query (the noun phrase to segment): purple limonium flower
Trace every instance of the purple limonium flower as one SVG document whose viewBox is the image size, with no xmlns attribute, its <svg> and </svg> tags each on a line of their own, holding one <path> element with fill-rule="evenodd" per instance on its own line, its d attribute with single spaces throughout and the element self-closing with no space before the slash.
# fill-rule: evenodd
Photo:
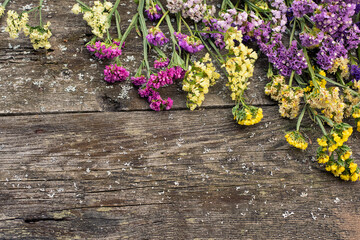
<svg viewBox="0 0 360 240">
<path fill-rule="evenodd" d="M 350 74 L 350 78 L 353 82 L 355 81 L 359 81 L 360 79 L 360 69 L 358 65 L 349 65 Z"/>
<path fill-rule="evenodd" d="M 293 0 L 292 7 L 293 15 L 298 18 L 300 18 L 304 16 L 306 14 L 313 13 L 314 11 L 318 6 L 316 3 L 311 0 L 295 0 L 294 2 Z"/>
<path fill-rule="evenodd" d="M 161 46 L 167 43 L 169 40 L 170 39 L 166 38 L 162 31 L 161 31 L 159 27 L 153 27 L 148 30 L 148 34 L 146 37 L 149 43 L 153 44 L 155 46 Z"/>
<path fill-rule="evenodd" d="M 322 69 L 326 70 L 330 69 L 333 65 L 334 64 L 334 60 L 341 57 L 345 58 L 349 57 L 347 55 L 347 51 L 342 43 L 336 41 L 331 37 L 330 36 L 326 36 L 322 42 L 322 44 L 320 48 L 320 50 L 317 54 L 316 58 L 318 63 Z"/>
<path fill-rule="evenodd" d="M 201 40 L 198 38 L 194 36 L 189 36 L 184 34 L 178 33 L 175 32 L 174 34 L 178 40 L 179 42 L 179 46 L 184 50 L 190 53 L 195 53 L 201 51 L 204 47 L 205 46 L 201 44 Z"/>
<path fill-rule="evenodd" d="M 319 5 L 318 10 L 315 15 L 311 17 L 312 21 L 316 24 L 316 27 L 325 33 L 327 33 L 334 38 L 336 38 L 348 28 L 352 25 L 352 17 L 355 13 L 356 4 L 346 3 L 346 1 L 332 1 L 330 4 Z"/>
<path fill-rule="evenodd" d="M 259 46 L 261 51 L 267 56 L 270 63 L 273 63 L 275 68 L 279 70 L 280 74 L 286 76 L 290 76 L 292 71 L 295 71 L 296 74 L 301 75 L 303 69 L 307 68 L 307 63 L 302 50 L 297 49 L 297 44 L 295 40 L 292 42 L 290 48 L 288 49 L 284 46 L 281 40 L 281 33 L 276 33 L 268 44 L 260 42 Z"/>
<path fill-rule="evenodd" d="M 208 32 L 217 31 L 225 33 L 226 31 L 225 29 L 221 27 L 218 23 L 218 19 L 212 17 L 208 17 L 203 19 L 203 23 L 205 24 L 205 28 L 202 30 Z M 219 33 L 201 33 L 201 35 L 205 38 L 213 38 L 214 40 L 215 45 L 219 48 L 222 49 L 225 47 L 224 36 L 223 34 Z"/>
<path fill-rule="evenodd" d="M 87 45 L 87 48 L 89 51 L 94 53 L 96 57 L 97 57 L 100 59 L 109 58 L 107 59 L 112 59 L 116 57 L 121 55 L 122 52 L 120 48 L 115 44 L 110 44 L 98 41 L 97 43 Z"/>
<path fill-rule="evenodd" d="M 170 61 L 168 58 L 160 58 L 154 61 L 154 68 L 155 68 L 159 69 L 164 68 L 168 66 Z"/>
<path fill-rule="evenodd" d="M 145 12 L 147 14 L 147 18 L 152 21 L 155 21 L 159 19 L 163 16 L 162 11 L 162 10 L 158 4 L 156 4 L 152 1 L 150 1 L 149 5 L 146 7 Z"/>
<path fill-rule="evenodd" d="M 309 33 L 301 32 L 299 36 L 301 43 L 302 46 L 309 48 L 313 48 L 319 46 L 322 41 L 323 40 L 325 35 L 324 34 L 323 32 L 319 32 Z"/>
<path fill-rule="evenodd" d="M 146 77 L 142 75 L 142 76 L 137 77 L 133 77 L 131 78 L 132 82 L 135 86 L 140 86 L 146 83 L 147 81 Z"/>
<path fill-rule="evenodd" d="M 125 81 L 128 76 L 129 78 L 129 73 L 126 69 L 121 66 L 117 66 L 116 64 L 112 64 L 105 67 L 104 72 L 105 77 L 104 80 L 110 83 L 113 83 L 119 81 Z"/>
</svg>

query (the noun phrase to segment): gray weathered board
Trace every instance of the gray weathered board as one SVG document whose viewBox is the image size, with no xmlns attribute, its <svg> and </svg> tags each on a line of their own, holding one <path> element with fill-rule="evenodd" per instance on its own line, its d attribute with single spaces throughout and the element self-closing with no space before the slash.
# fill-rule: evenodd
<svg viewBox="0 0 360 240">
<path fill-rule="evenodd" d="M 315 143 L 304 152 L 291 148 L 284 139 L 284 132 L 295 128 L 296 122 L 280 118 L 278 108 L 262 91 L 266 81 L 266 59 L 259 59 L 247 96 L 250 101 L 264 109 L 264 119 L 260 124 L 250 127 L 238 126 L 231 117 L 231 101 L 223 77 L 207 96 L 202 109 L 191 112 L 185 109 L 185 95 L 181 90 L 181 82 L 164 90 L 162 94 L 174 98 L 174 110 L 159 113 L 148 111 L 148 105 L 128 83 L 110 85 L 102 81 L 102 70 L 108 62 L 100 63 L 91 57 L 84 47 L 85 41 L 90 39 L 90 31 L 81 17 L 71 14 L 70 10 L 74 1 L 67 0 L 45 1 L 44 18 L 52 22 L 52 49 L 46 53 L 34 51 L 26 38 L 11 40 L 4 31 L 5 18 L 0 19 L 0 219 L 0 239 L 296 239 L 360 239 L 360 206 L 359 184 L 340 181 L 329 174 L 315 162 Z M 134 72 L 142 56 L 141 42 L 133 33 L 127 42 L 130 47 L 124 50 L 121 62 Z M 135 3 L 123 2 L 120 6 L 124 30 L 136 8 Z M 360 159 L 359 133 L 354 133 L 350 141 L 356 159 Z M 314 141 L 320 133 L 312 131 L 312 122 L 306 119 L 304 131 Z M 10 5 L 10 9 L 29 4 L 26 0 L 18 0 Z"/>
</svg>

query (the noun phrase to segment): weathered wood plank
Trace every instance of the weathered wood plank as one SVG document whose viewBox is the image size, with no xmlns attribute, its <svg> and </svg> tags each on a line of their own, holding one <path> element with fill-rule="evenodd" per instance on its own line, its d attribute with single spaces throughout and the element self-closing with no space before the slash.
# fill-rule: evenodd
<svg viewBox="0 0 360 240">
<path fill-rule="evenodd" d="M 51 20 L 53 35 L 51 40 L 52 46 L 51 50 L 46 53 L 33 50 L 29 40 L 23 36 L 15 40 L 9 39 L 7 32 L 0 31 L 0 82 L 1 93 L 0 98 L 0 113 L 21 113 L 62 112 L 101 111 L 136 110 L 148 109 L 148 104 L 138 96 L 137 92 L 129 82 L 110 85 L 103 82 L 103 69 L 110 61 L 100 62 L 91 57 L 84 45 L 91 37 L 90 30 L 80 16 L 72 14 L 70 10 L 75 1 L 71 0 L 48 1 L 44 10 L 44 21 Z M 263 90 L 266 80 L 266 69 L 262 66 L 267 66 L 266 59 L 258 60 L 256 73 L 247 96 L 252 104 L 274 104 L 268 98 L 264 97 Z M 125 67 L 134 74 L 142 58 L 142 43 L 133 31 L 129 37 L 121 59 Z M 210 91 L 203 105 L 204 107 L 215 106 L 232 106 L 233 103 L 230 98 L 230 93 L 226 86 L 226 79 L 222 78 Z M 174 99 L 174 109 L 185 108 L 185 94 L 181 89 L 181 82 L 162 90 L 163 96 L 170 97 Z M 130 1 L 120 4 L 123 32 L 128 25 L 128 21 L 136 10 L 136 5 Z M 27 1 L 22 0 L 10 5 L 10 9 L 16 9 L 16 6 L 26 5 Z M 5 25 L 5 16 L 0 21 L 0 27 L 4 31 Z"/>
<path fill-rule="evenodd" d="M 291 149 L 283 138 L 283 131 L 295 128 L 295 122 L 282 119 L 275 113 L 278 107 L 264 107 L 265 119 L 258 126 L 245 128 L 233 122 L 230 109 L 209 109 L 204 111 L 138 112 L 45 115 L 33 116 L 1 117 L 2 123 L 0 130 L 0 239 L 73 239 L 77 238 L 138 239 L 289 239 L 321 238 L 338 239 L 359 239 L 360 203 L 359 184 L 342 182 L 329 174 L 314 162 L 314 145 L 304 152 Z M 355 158 L 359 159 L 359 132 L 350 138 Z M 314 137 L 310 123 L 307 135 Z"/>
</svg>

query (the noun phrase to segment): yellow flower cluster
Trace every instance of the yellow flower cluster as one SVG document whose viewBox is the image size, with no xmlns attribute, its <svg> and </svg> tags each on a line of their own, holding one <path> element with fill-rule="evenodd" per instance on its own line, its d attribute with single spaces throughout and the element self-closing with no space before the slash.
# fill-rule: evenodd
<svg viewBox="0 0 360 240">
<path fill-rule="evenodd" d="M 21 14 L 19 17 L 19 14 L 12 10 L 9 10 L 7 13 L 7 25 L 5 29 L 6 32 L 8 32 L 11 38 L 18 38 L 19 36 L 19 32 L 23 29 L 25 29 L 28 22 L 29 18 L 27 13 Z"/>
<path fill-rule="evenodd" d="M 328 71 L 330 73 L 336 73 L 336 72 L 339 68 L 341 72 L 341 76 L 344 78 L 348 78 L 350 76 L 349 67 L 349 59 L 347 58 L 342 57 L 335 59 L 334 63 Z"/>
<path fill-rule="evenodd" d="M 350 127 L 340 133 L 335 132 L 331 134 L 332 137 L 331 142 L 329 145 L 329 152 L 333 152 L 334 151 L 339 147 L 343 146 L 344 143 L 348 141 L 348 139 L 352 133 L 354 128 Z"/>
<path fill-rule="evenodd" d="M 92 33 L 97 36 L 101 38 L 102 38 L 104 34 L 109 28 L 110 27 L 109 14 L 113 6 L 111 2 L 109 2 L 105 1 L 104 4 L 99 1 L 95 1 L 93 7 L 89 10 L 82 8 L 79 4 L 75 4 L 72 9 L 72 12 L 75 14 L 84 13 L 83 18 L 88 24 L 92 29 Z"/>
<path fill-rule="evenodd" d="M 253 125 L 259 123 L 263 117 L 263 110 L 260 108 L 259 108 L 252 106 L 242 106 L 241 108 L 239 104 L 238 104 L 233 108 L 232 112 L 234 116 L 234 120 L 236 120 L 237 121 L 239 125 Z"/>
<path fill-rule="evenodd" d="M 304 150 L 308 147 L 308 144 L 303 135 L 298 131 L 291 131 L 293 132 L 288 132 L 285 136 L 286 139 L 289 144 L 297 148 Z"/>
<path fill-rule="evenodd" d="M 27 37 L 28 34 L 30 39 L 33 46 L 33 47 L 35 50 L 41 48 L 49 49 L 51 46 L 49 39 L 52 35 L 51 31 L 50 31 L 49 27 L 51 24 L 50 22 L 46 22 L 48 23 L 42 27 L 38 26 L 39 27 L 28 27 L 24 29 L 24 32 Z"/>
<path fill-rule="evenodd" d="M 327 81 L 323 78 L 321 80 L 317 78 L 315 79 L 320 88 L 326 88 Z M 304 92 L 309 92 L 313 91 L 314 85 L 312 80 L 310 80 L 309 84 L 310 85 L 305 88 L 304 87 Z M 326 75 L 325 71 L 321 70 L 319 72 L 320 76 L 321 75 L 325 77 L 326 77 Z"/>
<path fill-rule="evenodd" d="M 4 13 L 5 11 L 5 7 L 1 6 L 0 7 L 0 19 L 1 17 Z"/>
<path fill-rule="evenodd" d="M 357 181 L 359 178 L 359 169 L 356 163 L 352 162 L 352 159 L 350 163 L 349 163 L 346 161 L 341 162 L 341 164 L 338 164 L 340 163 L 335 161 L 333 162 L 328 162 L 326 165 L 325 169 L 333 174 L 334 176 L 339 177 L 343 180 L 347 181 L 351 180 L 352 181 Z"/>
<path fill-rule="evenodd" d="M 330 134 L 329 134 L 317 139 L 317 141 L 320 146 L 317 151 L 317 159 L 320 164 L 326 164 L 325 170 L 332 172 L 334 176 L 339 177 L 344 180 L 350 180 L 355 181 L 358 179 L 358 175 L 360 171 L 357 167 L 357 164 L 353 163 L 353 159 L 350 158 L 352 154 L 351 148 L 344 144 L 348 139 L 352 132 L 351 126 L 347 124 L 336 124 L 333 128 Z M 332 153 L 335 151 L 337 156 L 337 160 L 335 160 L 335 154 Z"/>
<path fill-rule="evenodd" d="M 291 88 L 287 85 L 285 81 L 285 77 L 280 75 L 272 76 L 272 81 L 266 85 L 265 90 L 265 94 L 269 95 L 274 100 L 278 101 L 280 106 L 279 111 L 282 117 L 287 117 L 291 119 L 297 117 L 300 107 L 301 98 L 304 96 L 304 92 L 300 87 Z"/>
<path fill-rule="evenodd" d="M 257 58 L 257 53 L 253 51 L 253 49 L 246 47 L 242 42 L 242 32 L 232 27 L 228 29 L 225 35 L 225 39 L 226 47 L 229 51 L 229 55 L 234 55 L 236 56 L 227 58 L 226 62 L 222 66 L 227 70 L 229 83 L 227 84 L 232 92 L 231 96 L 232 100 L 236 101 L 240 101 L 249 83 L 247 82 L 248 78 L 253 77 L 254 67 L 254 63 Z M 236 41 L 239 44 L 235 44 Z"/>
<path fill-rule="evenodd" d="M 216 68 L 213 65 L 210 58 L 208 53 L 199 61 L 195 61 L 189 68 L 184 78 L 183 83 L 183 90 L 188 92 L 187 99 L 187 107 L 193 110 L 197 107 L 201 105 L 205 98 L 205 94 L 207 94 L 210 86 L 213 86 L 216 82 L 216 80 L 220 78 L 220 74 L 216 72 Z"/>
<path fill-rule="evenodd" d="M 360 133 L 360 108 L 358 107 L 354 107 L 353 113 L 352 116 L 356 121 L 357 123 L 357 131 L 359 131 Z"/>
<path fill-rule="evenodd" d="M 337 123 L 341 123 L 344 117 L 345 104 L 342 97 L 340 96 L 339 87 L 331 87 L 327 89 L 325 88 L 314 89 L 307 97 L 307 102 L 311 108 L 318 109 L 322 109 L 322 113 L 327 117 L 334 120 Z"/>
</svg>

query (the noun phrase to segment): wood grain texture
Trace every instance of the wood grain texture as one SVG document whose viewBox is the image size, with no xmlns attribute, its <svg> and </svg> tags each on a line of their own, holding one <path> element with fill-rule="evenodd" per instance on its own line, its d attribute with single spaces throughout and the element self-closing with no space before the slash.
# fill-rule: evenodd
<svg viewBox="0 0 360 240">
<path fill-rule="evenodd" d="M 53 34 L 51 40 L 52 48 L 47 52 L 33 50 L 30 41 L 21 34 L 20 39 L 10 39 L 8 33 L 0 31 L 0 85 L 2 90 L 0 98 L 0 113 L 76 112 L 93 111 L 145 110 L 149 108 L 145 100 L 140 98 L 130 81 L 114 84 L 107 84 L 103 79 L 103 69 L 112 61 L 98 61 L 87 51 L 85 45 L 92 37 L 90 29 L 80 15 L 73 14 L 70 10 L 75 0 L 63 0 L 61 1 L 47 1 L 44 10 L 44 21 L 51 21 L 51 27 Z M 129 36 L 121 58 L 123 64 L 131 73 L 132 77 L 143 57 L 142 42 L 133 29 Z M 268 65 L 264 58 L 258 61 L 256 71 L 248 92 L 247 97 L 252 104 L 273 104 L 269 99 L 261 97 L 266 81 L 266 69 L 260 66 Z M 232 106 L 230 92 L 226 86 L 226 80 L 224 75 L 210 91 L 203 106 Z M 181 89 L 181 81 L 175 84 L 161 90 L 162 96 L 171 97 L 174 101 L 174 109 L 185 109 L 185 94 Z M 130 1 L 124 1 L 119 8 L 122 20 L 122 32 L 126 29 L 133 14 L 136 10 L 136 5 Z M 22 0 L 9 5 L 9 9 L 20 10 L 15 7 L 27 5 L 28 1 Z M 0 21 L 0 27 L 4 30 L 6 22 L 4 16 Z M 150 50 L 150 65 L 155 58 L 154 50 Z M 147 26 L 151 26 L 151 22 L 147 22 Z M 115 38 L 116 33 L 112 32 Z M 115 32 L 115 27 L 111 30 Z"/>
<path fill-rule="evenodd" d="M 360 199 L 358 184 L 340 181 L 329 174 L 314 161 L 315 145 L 304 152 L 291 149 L 283 137 L 284 131 L 295 129 L 295 123 L 278 117 L 277 107 L 264 107 L 265 119 L 258 126 L 245 128 L 238 125 L 232 120 L 230 109 L 208 109 L 203 111 L 135 112 L 72 114 L 2 117 L 0 132 L 0 230 L 0 239 L 211 239 L 356 239 L 360 237 L 359 227 Z M 350 143 L 353 147 L 354 157 L 359 159 L 359 133 L 355 133 Z M 317 135 L 312 130 L 309 121 L 307 135 L 314 139 Z"/>
</svg>

